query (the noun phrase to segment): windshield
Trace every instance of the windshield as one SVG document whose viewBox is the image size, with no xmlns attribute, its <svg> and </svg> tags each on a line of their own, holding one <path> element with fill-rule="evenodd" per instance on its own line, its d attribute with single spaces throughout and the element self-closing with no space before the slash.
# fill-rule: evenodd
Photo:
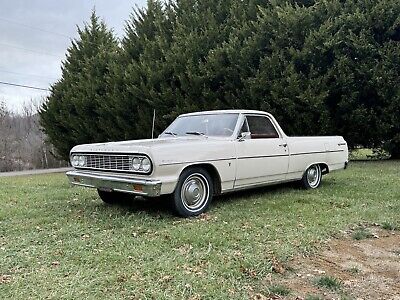
<svg viewBox="0 0 400 300">
<path fill-rule="evenodd" d="M 177 136 L 198 135 L 211 136 L 228 137 L 232 135 L 234 131 L 238 118 L 238 114 L 228 113 L 226 114 L 207 114 L 195 115 L 179 117 L 163 132 L 161 136 L 164 137 L 171 136 L 169 137 Z"/>
</svg>

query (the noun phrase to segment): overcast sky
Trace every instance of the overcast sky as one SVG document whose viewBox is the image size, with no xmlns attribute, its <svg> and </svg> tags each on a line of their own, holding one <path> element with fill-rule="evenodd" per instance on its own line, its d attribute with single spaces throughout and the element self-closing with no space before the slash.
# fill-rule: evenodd
<svg viewBox="0 0 400 300">
<path fill-rule="evenodd" d="M 58 79 L 61 73 L 60 67 L 67 48 L 70 44 L 70 37 L 77 37 L 76 25 L 83 26 L 83 23 L 88 21 L 94 6 L 97 13 L 120 38 L 123 34 L 124 23 L 128 18 L 133 9 L 137 4 L 140 8 L 146 4 L 146 0 L 120 0 L 116 1 L 102 0 L 1 0 L 0 21 L 0 82 L 5 82 L 44 88 L 48 88 L 50 84 Z M 32 98 L 37 101 L 43 98 L 48 92 L 36 90 L 9 86 L 0 83 L 0 100 L 5 100 L 7 106 L 14 111 L 20 111 L 23 104 Z"/>
</svg>

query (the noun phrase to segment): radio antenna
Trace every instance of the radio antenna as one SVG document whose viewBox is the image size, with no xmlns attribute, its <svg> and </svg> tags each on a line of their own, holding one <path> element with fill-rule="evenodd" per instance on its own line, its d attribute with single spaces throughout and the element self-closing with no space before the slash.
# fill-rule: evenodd
<svg viewBox="0 0 400 300">
<path fill-rule="evenodd" d="M 152 129 L 151 138 L 154 139 L 154 131 L 155 123 L 156 111 L 154 108 L 153 113 Z"/>
</svg>

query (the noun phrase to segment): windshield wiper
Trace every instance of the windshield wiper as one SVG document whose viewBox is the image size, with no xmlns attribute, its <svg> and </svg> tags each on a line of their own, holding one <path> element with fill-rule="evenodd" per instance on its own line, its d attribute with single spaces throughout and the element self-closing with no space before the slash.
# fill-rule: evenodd
<svg viewBox="0 0 400 300">
<path fill-rule="evenodd" d="M 184 134 L 191 135 L 205 136 L 205 134 L 201 132 L 195 131 L 188 131 L 190 132 L 187 132 Z"/>
<path fill-rule="evenodd" d="M 164 134 L 171 135 L 175 137 L 178 135 L 176 133 L 167 131 L 168 132 L 164 132 Z"/>
</svg>

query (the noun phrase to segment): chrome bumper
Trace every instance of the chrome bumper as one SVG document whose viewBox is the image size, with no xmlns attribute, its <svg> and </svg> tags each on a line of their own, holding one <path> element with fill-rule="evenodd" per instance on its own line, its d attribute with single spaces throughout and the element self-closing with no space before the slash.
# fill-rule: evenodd
<svg viewBox="0 0 400 300">
<path fill-rule="evenodd" d="M 155 197 L 160 196 L 161 188 L 161 181 L 157 180 L 153 180 L 114 176 L 103 174 L 105 175 L 93 174 L 74 170 L 66 173 L 67 177 L 68 177 L 71 184 L 81 186 L 106 190 L 122 192 L 151 197 Z"/>
</svg>

